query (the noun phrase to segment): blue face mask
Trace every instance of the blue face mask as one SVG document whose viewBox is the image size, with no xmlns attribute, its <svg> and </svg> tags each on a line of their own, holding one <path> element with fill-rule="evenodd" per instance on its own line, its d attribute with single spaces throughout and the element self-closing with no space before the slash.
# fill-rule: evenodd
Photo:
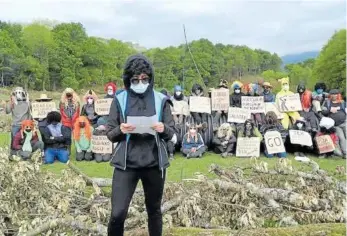
<svg viewBox="0 0 347 236">
<path fill-rule="evenodd" d="M 320 94 L 324 93 L 323 92 L 323 89 L 317 89 L 317 93 Z"/>
<path fill-rule="evenodd" d="M 144 84 L 141 82 L 139 82 L 139 83 L 135 85 L 136 84 L 131 84 L 130 89 L 132 89 L 135 93 L 139 94 L 143 94 L 147 89 L 149 85 L 149 84 L 150 83 Z"/>
</svg>

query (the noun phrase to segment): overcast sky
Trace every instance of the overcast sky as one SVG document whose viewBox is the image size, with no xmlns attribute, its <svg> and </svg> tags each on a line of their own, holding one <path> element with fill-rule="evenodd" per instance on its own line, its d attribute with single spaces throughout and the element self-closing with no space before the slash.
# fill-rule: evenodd
<svg viewBox="0 0 347 236">
<path fill-rule="evenodd" d="M 346 4 L 344 0 L 313 0 L 296 1 L 290 0 L 284 1 L 238 0 L 141 0 L 49 0 L 0 0 L 0 20 L 28 23 L 36 19 L 52 19 L 65 22 L 73 21 L 82 23 L 90 36 L 95 36 L 118 39 L 138 43 L 145 47 L 165 47 L 171 45 L 176 46 L 184 42 L 184 38 L 182 24 L 186 25 L 187 36 L 189 41 L 201 38 L 206 38 L 215 43 L 246 45 L 252 48 L 261 48 L 282 55 L 314 50 L 319 50 L 327 41 L 335 31 L 346 27 Z"/>
</svg>

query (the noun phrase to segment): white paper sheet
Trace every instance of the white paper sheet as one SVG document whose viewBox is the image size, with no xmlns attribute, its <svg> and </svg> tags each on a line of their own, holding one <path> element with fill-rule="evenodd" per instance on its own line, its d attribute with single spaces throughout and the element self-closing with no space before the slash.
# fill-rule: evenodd
<svg viewBox="0 0 347 236">
<path fill-rule="evenodd" d="M 158 122 L 158 119 L 156 115 L 150 117 L 140 116 L 127 116 L 127 123 L 132 125 L 135 126 L 135 130 L 128 133 L 145 134 L 149 134 L 154 135 L 157 133 L 152 128 L 153 125 Z"/>
</svg>

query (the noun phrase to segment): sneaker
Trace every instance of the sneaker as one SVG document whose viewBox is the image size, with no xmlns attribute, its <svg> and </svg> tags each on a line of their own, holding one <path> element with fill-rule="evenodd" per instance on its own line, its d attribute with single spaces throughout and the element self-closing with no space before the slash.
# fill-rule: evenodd
<svg viewBox="0 0 347 236">
<path fill-rule="evenodd" d="M 223 153 L 220 155 L 224 158 L 227 157 L 228 154 L 227 153 Z"/>
<path fill-rule="evenodd" d="M 186 157 L 188 159 L 190 159 L 190 154 L 187 154 Z"/>
<path fill-rule="evenodd" d="M 170 160 L 174 160 L 174 155 L 172 154 L 170 154 L 169 158 Z"/>
<path fill-rule="evenodd" d="M 318 155 L 320 156 L 317 158 L 322 159 L 326 158 L 326 155 L 324 154 L 320 155 Z"/>
<path fill-rule="evenodd" d="M 229 157 L 233 156 L 233 153 L 229 153 L 227 154 Z"/>
<path fill-rule="evenodd" d="M 203 157 L 202 156 L 202 154 L 199 154 L 199 158 Z"/>
</svg>

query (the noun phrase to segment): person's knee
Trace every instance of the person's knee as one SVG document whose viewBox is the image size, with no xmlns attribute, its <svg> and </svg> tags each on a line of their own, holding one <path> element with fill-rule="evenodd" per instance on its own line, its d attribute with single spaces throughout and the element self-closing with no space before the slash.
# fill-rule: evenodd
<svg viewBox="0 0 347 236">
<path fill-rule="evenodd" d="M 86 152 L 85 155 L 85 160 L 87 161 L 91 161 L 93 158 L 93 156 L 91 152 Z"/>
<path fill-rule="evenodd" d="M 69 160 L 69 154 L 67 150 L 60 150 L 60 152 L 59 161 L 63 163 L 67 163 Z"/>
<path fill-rule="evenodd" d="M 110 222 L 112 222 L 114 224 L 123 224 L 125 221 L 127 213 L 127 209 L 126 209 L 122 207 L 117 208 L 119 207 L 115 208 L 117 209 L 112 209 L 110 217 Z"/>
<path fill-rule="evenodd" d="M 76 161 L 82 161 L 84 159 L 84 155 L 85 156 L 83 151 L 81 152 L 76 152 Z"/>
<path fill-rule="evenodd" d="M 287 157 L 287 153 L 285 152 L 281 153 L 278 153 L 278 155 L 280 158 L 284 158 Z"/>
</svg>

